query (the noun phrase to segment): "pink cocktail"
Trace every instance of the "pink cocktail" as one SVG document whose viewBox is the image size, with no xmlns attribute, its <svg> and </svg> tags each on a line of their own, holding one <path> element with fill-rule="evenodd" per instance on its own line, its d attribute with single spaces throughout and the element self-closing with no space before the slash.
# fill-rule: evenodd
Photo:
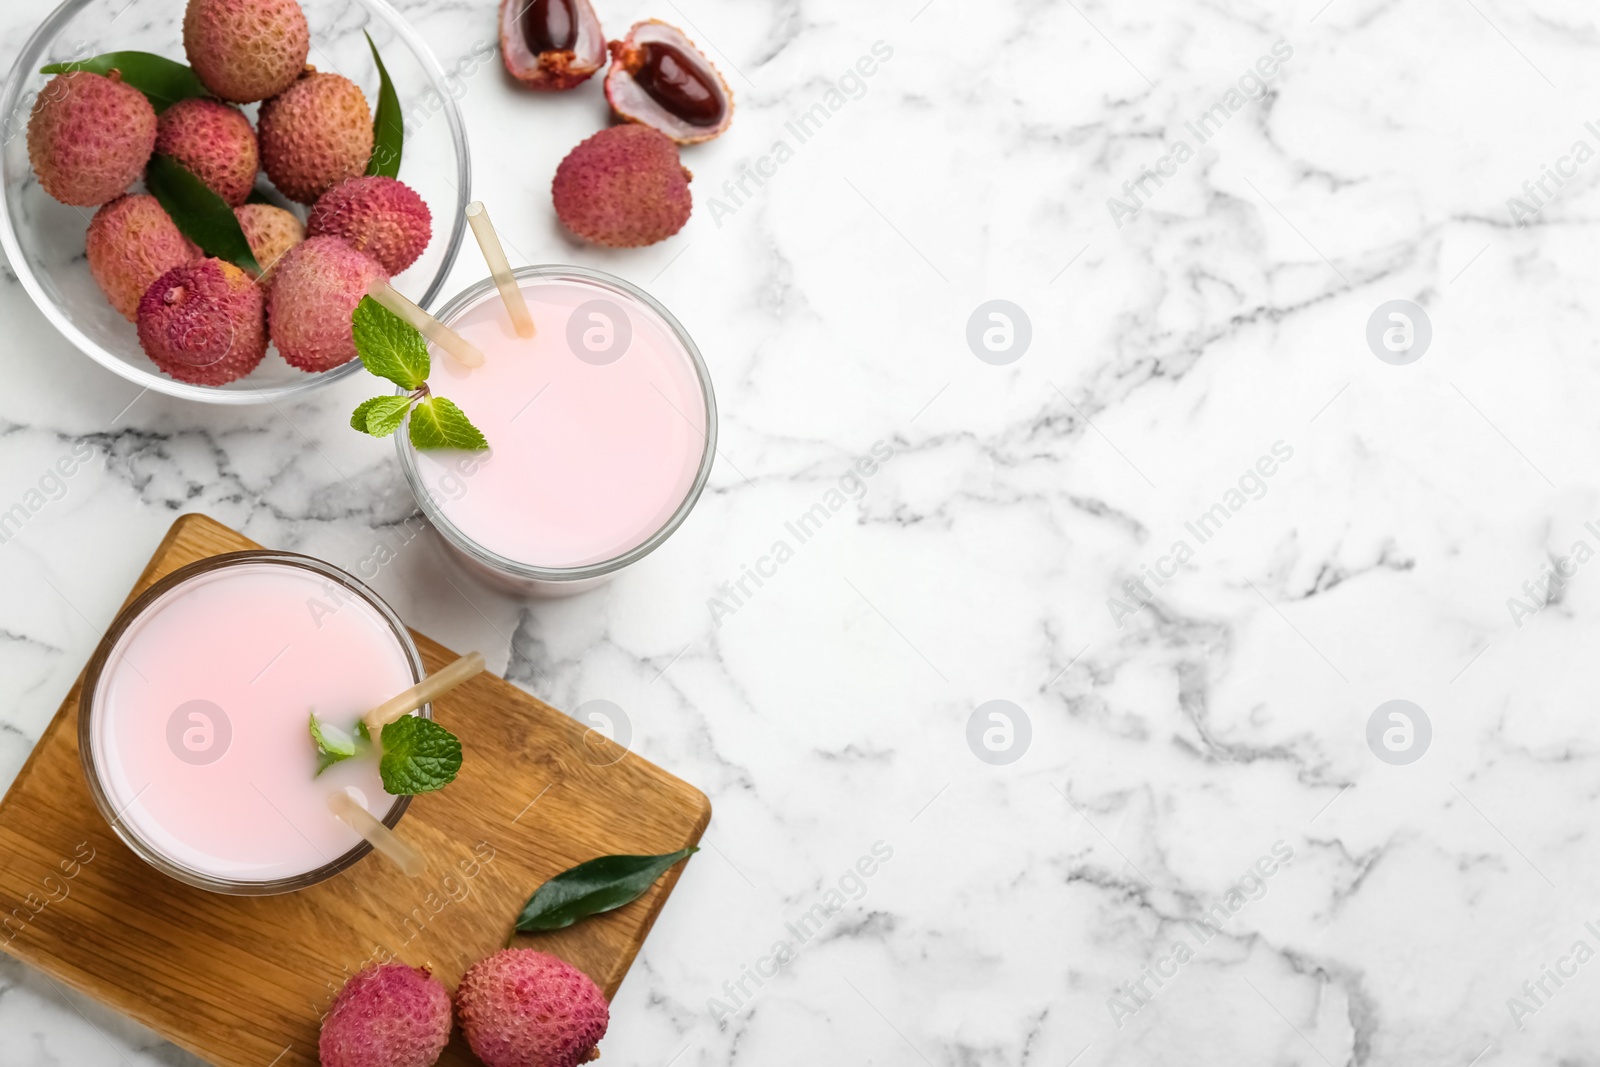
<svg viewBox="0 0 1600 1067">
<path fill-rule="evenodd" d="M 364 711 L 420 681 L 423 665 L 403 625 L 372 591 L 337 569 L 304 556 L 253 551 L 208 559 L 165 578 L 123 610 L 91 662 L 80 706 L 80 749 L 90 787 L 103 814 L 134 851 L 174 877 L 214 891 L 244 894 L 282 892 L 326 878 L 364 855 L 369 846 L 327 807 L 330 792 L 347 789 L 371 814 L 393 826 L 408 802 L 385 792 L 374 759 L 346 759 L 317 775 L 317 756 L 307 728 L 310 714 L 348 730 Z"/>
<path fill-rule="evenodd" d="M 716 408 L 708 373 L 692 341 L 670 313 L 639 289 L 610 275 L 575 267 L 522 268 L 515 273 L 538 329 L 534 339 L 517 337 L 499 293 L 488 280 L 471 288 L 442 309 L 438 317 L 485 354 L 483 366 L 467 369 L 434 347 L 429 388 L 459 405 L 486 437 L 489 453 L 415 452 L 404 433 L 399 434 L 401 457 L 418 500 L 439 531 L 478 570 L 535 592 L 561 594 L 586 588 L 652 551 L 688 516 L 708 477 L 715 449 Z"/>
</svg>

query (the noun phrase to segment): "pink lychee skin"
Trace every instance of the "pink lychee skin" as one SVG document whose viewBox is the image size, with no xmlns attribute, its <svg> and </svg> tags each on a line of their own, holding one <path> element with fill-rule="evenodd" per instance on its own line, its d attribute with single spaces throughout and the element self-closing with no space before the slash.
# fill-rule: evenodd
<svg viewBox="0 0 1600 1067">
<path fill-rule="evenodd" d="M 211 257 L 171 269 L 153 282 L 140 301 L 137 317 L 137 334 L 146 353 L 159 368 L 179 381 L 212 386 L 226 384 L 251 372 L 261 362 L 266 350 L 262 294 L 251 277 L 235 265 Z"/>
<path fill-rule="evenodd" d="M 261 101 L 285 91 L 302 74 L 309 51 L 309 26 L 298 0 L 189 0 L 183 20 L 183 40 L 188 60 L 205 87 L 220 98 L 237 104 Z"/>
<path fill-rule="evenodd" d="M 123 83 L 114 71 L 112 77 L 78 70 L 56 76 L 46 84 L 35 101 L 27 130 L 27 146 L 31 163 L 43 189 L 58 201 L 75 206 L 99 206 L 123 194 L 140 176 L 153 151 L 157 128 L 156 112 L 143 93 Z"/>
<path fill-rule="evenodd" d="M 388 278 L 379 264 L 337 237 L 312 237 L 293 247 L 277 262 L 271 287 L 268 316 L 271 339 L 288 364 L 309 372 L 319 372 L 339 366 L 358 356 L 353 339 L 352 313 L 373 280 Z"/>
<path fill-rule="evenodd" d="M 234 213 L 239 222 L 254 256 L 263 269 L 260 279 L 263 286 L 269 286 L 274 276 L 274 266 L 289 250 L 304 240 L 307 235 L 303 223 L 292 213 L 273 205 L 257 203 L 247 203 L 234 209 Z"/>
<path fill-rule="evenodd" d="M 336 997 L 322 1023 L 319 1045 L 321 1067 L 432 1067 L 448 1042 L 452 1024 L 450 994 L 426 969 L 393 963 L 369 967 L 352 977 Z"/>
<path fill-rule="evenodd" d="M 431 240 L 431 212 L 420 196 L 408 186 L 396 179 L 380 176 L 364 176 L 347 180 L 333 187 L 316 202 L 307 219 L 309 236 L 333 236 L 343 238 L 355 248 L 373 257 L 392 275 L 401 273 L 419 258 Z"/>
<path fill-rule="evenodd" d="M 597 1056 L 595 1046 L 607 1030 L 610 1010 L 602 992 L 586 974 L 556 957 L 530 949 L 504 949 L 475 964 L 462 978 L 457 991 L 457 1012 L 462 1031 L 474 1053 L 489 1067 L 574 1067 Z"/>
<path fill-rule="evenodd" d="M 168 270 L 203 257 L 201 251 L 179 231 L 174 222 L 153 196 L 144 193 L 120 197 L 101 207 L 92 218 L 86 234 L 87 257 L 90 271 L 114 308 L 130 321 L 135 321 L 141 299 L 152 283 Z"/>
<path fill-rule="evenodd" d="M 690 217 L 693 200 L 687 184 L 693 175 L 680 164 L 676 145 L 664 134 L 648 126 L 630 124 L 607 128 L 576 146 L 559 165 L 551 187 L 556 213 L 567 229 L 592 242 L 615 247 L 638 247 L 659 242 L 678 232 Z"/>
<path fill-rule="evenodd" d="M 209 99 L 195 98 L 174 103 L 159 118 L 155 151 L 172 157 L 192 172 L 231 206 L 242 205 L 253 190 L 259 167 L 259 154 L 256 134 L 245 115 L 236 108 Z"/>
<path fill-rule="evenodd" d="M 374 141 L 371 112 L 361 88 L 340 75 L 309 71 L 283 93 L 263 103 L 258 116 L 258 133 L 263 167 L 277 189 L 292 200 L 309 205 L 341 181 L 364 174 L 372 156 Z"/>
</svg>

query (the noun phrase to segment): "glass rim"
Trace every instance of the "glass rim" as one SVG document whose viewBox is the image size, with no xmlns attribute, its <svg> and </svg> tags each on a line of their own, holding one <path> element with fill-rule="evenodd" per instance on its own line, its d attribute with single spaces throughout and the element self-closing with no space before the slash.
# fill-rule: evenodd
<svg viewBox="0 0 1600 1067">
<path fill-rule="evenodd" d="M 614 573 L 647 556 L 667 540 L 688 517 L 706 487 L 715 460 L 718 435 L 718 411 L 710 372 L 694 340 L 667 308 L 639 286 L 607 272 L 585 266 L 556 264 L 523 266 L 512 270 L 516 279 L 537 278 L 555 280 L 573 278 L 607 287 L 640 303 L 659 316 L 686 351 L 699 383 L 706 412 L 704 446 L 695 477 L 681 502 L 659 529 L 634 548 L 608 559 L 573 567 L 544 567 L 513 560 L 483 546 L 450 521 L 424 485 L 416 461 L 416 453 L 403 429 L 395 434 L 396 446 L 408 486 L 428 520 L 450 544 L 489 569 L 521 579 L 548 582 L 574 582 Z M 439 310 L 436 317 L 445 324 L 496 289 L 493 277 L 487 277 L 462 290 Z M 397 387 L 397 396 L 408 392 Z"/>
<path fill-rule="evenodd" d="M 374 850 L 364 839 L 336 859 L 302 874 L 266 880 L 220 879 L 177 862 L 139 835 L 116 810 L 103 785 L 94 753 L 93 731 L 96 693 L 112 652 L 132 625 L 163 596 L 196 577 L 235 566 L 264 563 L 301 568 L 328 578 L 368 603 L 388 624 L 410 666 L 414 683 L 424 679 L 425 669 L 421 655 L 407 627 L 391 607 L 359 579 L 320 559 L 297 553 L 258 549 L 219 554 L 187 564 L 162 577 L 124 606 L 107 629 L 87 667 L 79 695 L 77 731 L 81 768 L 97 809 L 118 838 L 146 863 L 181 882 L 216 893 L 245 896 L 264 896 L 292 891 L 321 882 L 347 869 Z M 381 822 L 392 830 L 410 806 L 411 795 L 397 796 Z M 418 710 L 419 717 L 432 719 L 433 713 L 431 702 Z"/>
</svg>

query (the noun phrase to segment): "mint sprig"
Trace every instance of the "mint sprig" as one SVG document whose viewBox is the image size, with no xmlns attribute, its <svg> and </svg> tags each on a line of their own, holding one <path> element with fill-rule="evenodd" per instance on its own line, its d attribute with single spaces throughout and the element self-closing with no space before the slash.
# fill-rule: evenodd
<svg viewBox="0 0 1600 1067">
<path fill-rule="evenodd" d="M 317 776 L 321 774 L 331 766 L 346 759 L 354 757 L 357 751 L 355 738 L 345 731 L 335 726 L 321 722 L 314 711 L 310 715 L 309 725 L 311 738 L 317 749 L 318 759 Z"/>
<path fill-rule="evenodd" d="M 454 780 L 462 764 L 462 745 L 457 737 L 433 721 L 414 716 L 406 716 L 384 726 L 380 736 L 382 751 L 378 769 L 386 791 L 395 795 L 412 795 L 438 790 Z"/>
<path fill-rule="evenodd" d="M 425 338 L 412 326 L 367 295 L 359 302 L 352 315 L 353 338 L 361 360 L 368 371 L 393 383 L 410 394 L 373 397 L 356 407 L 350 419 L 352 428 L 379 438 L 393 434 L 410 414 L 410 441 L 419 450 L 446 448 L 482 452 L 489 447 L 484 435 L 472 424 L 460 407 L 448 399 L 432 395 L 426 383 L 432 367 Z"/>
</svg>

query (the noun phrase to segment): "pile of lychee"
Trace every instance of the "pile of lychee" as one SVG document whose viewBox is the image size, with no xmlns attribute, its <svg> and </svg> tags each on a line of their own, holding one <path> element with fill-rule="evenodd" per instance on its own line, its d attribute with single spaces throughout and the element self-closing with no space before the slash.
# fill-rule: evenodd
<svg viewBox="0 0 1600 1067">
<path fill-rule="evenodd" d="M 472 966 L 462 977 L 453 1004 L 468 1046 L 487 1067 L 575 1067 L 599 1056 L 596 1046 L 608 1027 L 609 1007 L 601 991 L 586 974 L 556 957 L 530 949 L 503 949 Z M 322 1067 L 432 1067 L 442 1054 L 452 1031 L 452 1001 L 447 989 L 424 968 L 388 963 L 369 967 L 352 977 L 334 1000 L 322 1024 L 318 1050 Z"/>
<path fill-rule="evenodd" d="M 82 69 L 57 75 L 43 88 L 34 106 L 26 135 L 30 159 L 42 189 L 64 204 L 97 208 L 86 237 L 89 270 L 115 309 L 135 324 L 142 348 L 161 370 L 183 382 L 217 386 L 251 373 L 265 357 L 269 340 L 290 365 L 308 372 L 326 371 L 356 357 L 350 315 L 372 280 L 398 274 L 417 260 L 431 240 L 431 213 L 419 194 L 392 177 L 366 176 L 374 145 L 373 117 L 361 88 L 347 78 L 308 67 L 309 25 L 297 0 L 188 0 L 182 37 L 190 66 L 210 96 L 181 100 L 158 114 L 152 102 L 113 70 L 105 75 Z M 157 154 L 177 161 L 231 207 L 261 272 L 260 276 L 206 253 L 188 238 L 154 195 L 130 191 Z M 249 202 L 262 169 L 282 196 L 310 208 L 307 219 L 269 202 Z M 238 105 L 261 102 L 255 127 Z"/>
<path fill-rule="evenodd" d="M 681 30 L 653 18 L 633 25 L 625 39 L 607 43 L 590 0 L 501 0 L 499 32 L 503 61 L 509 73 L 526 86 L 543 91 L 569 91 L 597 73 L 609 58 L 611 66 L 604 80 L 606 99 L 622 125 L 610 127 L 579 144 L 558 166 L 552 189 L 556 214 L 570 231 L 592 242 L 613 247 L 636 247 L 656 243 L 679 232 L 692 213 L 691 174 L 679 161 L 678 146 L 698 144 L 719 136 L 731 125 L 733 95 L 718 71 Z"/>
</svg>

